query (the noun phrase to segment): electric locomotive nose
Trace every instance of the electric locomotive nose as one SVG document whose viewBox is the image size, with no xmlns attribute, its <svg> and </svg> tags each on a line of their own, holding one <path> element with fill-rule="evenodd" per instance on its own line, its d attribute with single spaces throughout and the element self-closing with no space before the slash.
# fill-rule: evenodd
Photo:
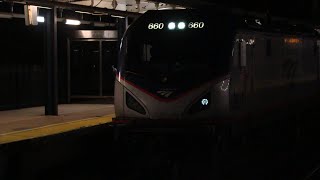
<svg viewBox="0 0 320 180">
<path fill-rule="evenodd" d="M 225 60 L 229 58 L 233 41 L 232 32 L 230 30 L 229 17 L 219 16 L 208 16 L 197 11 L 190 10 L 186 11 L 171 11 L 165 12 L 159 11 L 149 12 L 140 17 L 142 19 L 132 24 L 128 29 L 124 37 L 119 60 L 121 67 L 126 71 L 135 72 L 127 75 L 120 74 L 124 80 L 118 83 L 117 90 L 119 106 L 117 106 L 118 114 L 128 117 L 156 119 L 183 119 L 189 109 L 194 114 L 188 116 L 193 118 L 199 115 L 203 116 L 210 111 L 205 108 L 213 108 L 212 99 L 214 93 L 212 92 L 212 97 L 202 97 L 211 87 L 210 82 L 228 73 L 229 69 L 229 61 Z M 146 110 L 145 114 L 137 112 L 139 104 Z M 136 100 L 126 101 L 126 91 Z M 208 42 L 223 42 L 222 44 L 212 43 L 208 47 Z M 128 102 L 130 107 L 124 103 Z M 141 76 L 136 75 L 137 71 Z M 219 23 L 219 27 L 215 26 Z"/>
</svg>

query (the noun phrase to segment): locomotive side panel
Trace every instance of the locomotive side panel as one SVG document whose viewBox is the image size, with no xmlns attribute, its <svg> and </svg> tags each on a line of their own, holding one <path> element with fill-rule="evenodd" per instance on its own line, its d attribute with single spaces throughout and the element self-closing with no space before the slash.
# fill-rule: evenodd
<svg viewBox="0 0 320 180">
<path fill-rule="evenodd" d="M 288 57 L 288 61 L 286 69 L 287 78 L 291 78 L 290 83 L 292 91 L 291 92 L 292 96 L 296 98 L 296 102 L 293 102 L 298 108 L 297 103 L 301 103 L 301 107 L 302 106 L 307 103 L 308 100 L 315 98 L 319 95 L 319 85 L 317 77 L 318 69 L 317 62 L 318 64 L 317 58 L 316 43 L 315 39 L 307 38 L 302 38 L 300 44 L 301 54 L 298 55 L 296 59 Z"/>
<path fill-rule="evenodd" d="M 292 112 L 303 109 L 308 105 L 308 101 L 316 98 L 320 91 L 317 78 L 317 73 L 319 70 L 316 47 L 315 39 L 311 37 L 299 37 L 295 36 L 256 32 L 239 33 L 236 38 L 239 42 L 236 42 L 234 47 L 233 62 L 231 69 L 231 88 L 230 92 L 231 106 L 235 116 L 241 116 L 250 117 L 259 121 L 274 119 L 284 119 L 292 116 Z M 245 49 L 238 40 L 243 40 L 247 43 Z M 245 53 L 245 60 L 243 60 L 243 53 Z M 250 45 L 250 41 L 255 43 Z"/>
<path fill-rule="evenodd" d="M 263 34 L 261 33 L 256 36 L 258 36 L 258 40 L 253 48 L 253 64 L 251 73 L 252 89 L 249 97 L 248 108 L 251 109 L 251 113 L 255 116 L 262 117 L 270 113 L 274 112 L 279 115 L 281 115 L 280 111 L 281 112 L 285 107 L 289 97 L 287 96 L 290 89 L 287 88 L 288 82 L 282 78 L 282 62 L 284 58 L 285 54 L 283 51 L 284 47 L 282 40 L 282 36 L 278 34 Z"/>
</svg>

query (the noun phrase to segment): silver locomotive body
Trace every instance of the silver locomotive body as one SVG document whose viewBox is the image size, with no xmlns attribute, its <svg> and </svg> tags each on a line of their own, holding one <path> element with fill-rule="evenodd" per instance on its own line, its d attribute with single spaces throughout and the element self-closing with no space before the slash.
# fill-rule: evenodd
<svg viewBox="0 0 320 180">
<path fill-rule="evenodd" d="M 115 105 L 116 119 L 128 120 L 132 119 L 139 120 L 192 120 L 196 122 L 202 119 L 209 120 L 216 123 L 220 121 L 245 122 L 249 119 L 259 119 L 275 112 L 276 116 L 295 111 L 308 103 L 308 99 L 316 98 L 319 91 L 319 64 L 318 47 L 315 34 L 312 30 L 291 30 L 284 33 L 281 28 L 265 28 L 261 22 L 256 20 L 253 21 L 254 26 L 246 20 L 235 19 L 217 14 L 208 14 L 192 10 L 181 10 L 177 11 L 150 11 L 145 14 L 129 27 L 122 41 L 115 85 Z"/>
</svg>

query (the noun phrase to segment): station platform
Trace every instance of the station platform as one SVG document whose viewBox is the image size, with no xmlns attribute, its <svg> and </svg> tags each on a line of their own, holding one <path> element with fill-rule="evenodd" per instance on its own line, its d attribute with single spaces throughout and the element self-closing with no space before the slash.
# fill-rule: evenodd
<svg viewBox="0 0 320 180">
<path fill-rule="evenodd" d="M 45 111 L 44 107 L 39 107 L 27 108 L 15 110 L 4 111 L 0 111 L 0 145 L 24 140 L 42 137 L 61 133 L 79 129 L 82 128 L 94 126 L 101 124 L 105 124 L 111 122 L 114 115 L 114 108 L 113 104 L 63 104 L 58 106 L 59 112 L 59 116 L 45 116 L 44 113 Z"/>
</svg>

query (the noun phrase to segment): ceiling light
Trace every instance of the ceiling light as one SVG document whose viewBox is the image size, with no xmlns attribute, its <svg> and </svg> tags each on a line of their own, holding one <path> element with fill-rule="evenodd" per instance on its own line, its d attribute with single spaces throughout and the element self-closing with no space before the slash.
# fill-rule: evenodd
<svg viewBox="0 0 320 180">
<path fill-rule="evenodd" d="M 38 22 L 42 23 L 45 22 L 45 18 L 42 16 L 37 16 L 37 22 Z"/>
<path fill-rule="evenodd" d="M 87 14 L 91 15 L 93 14 L 89 12 L 79 11 L 75 11 L 76 13 Z"/>
<path fill-rule="evenodd" d="M 53 8 L 41 6 L 38 6 L 38 8 L 45 9 L 51 9 Z"/>
<path fill-rule="evenodd" d="M 82 23 L 78 20 L 66 19 L 66 20 L 65 24 L 70 25 L 79 25 Z"/>
<path fill-rule="evenodd" d="M 123 16 L 111 15 L 112 17 L 121 18 L 126 18 Z"/>
</svg>

